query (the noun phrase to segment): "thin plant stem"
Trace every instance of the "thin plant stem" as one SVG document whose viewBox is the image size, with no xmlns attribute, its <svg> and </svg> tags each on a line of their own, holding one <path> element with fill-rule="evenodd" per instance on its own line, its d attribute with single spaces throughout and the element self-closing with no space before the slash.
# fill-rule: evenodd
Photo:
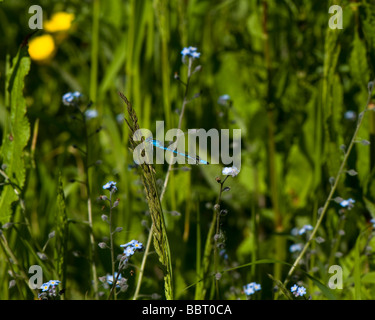
<svg viewBox="0 0 375 320">
<path fill-rule="evenodd" d="M 328 261 L 328 266 L 330 266 L 334 264 L 335 257 L 337 252 L 339 248 L 341 236 L 340 231 L 344 229 L 345 221 L 345 219 L 340 219 L 340 221 L 338 227 L 338 231 L 336 236 L 334 239 L 334 244 L 331 250 L 330 255 Z"/>
<path fill-rule="evenodd" d="M 251 251 L 251 261 L 253 264 L 257 259 L 257 250 L 258 246 L 257 239 L 257 221 L 256 223 L 257 218 L 256 207 L 257 209 L 256 203 L 256 199 L 258 199 L 257 181 L 256 183 L 257 178 L 256 177 L 254 183 L 255 187 L 255 191 L 252 197 L 251 202 L 251 228 L 253 236 L 252 238 L 251 245 L 252 250 Z M 255 276 L 256 269 L 256 265 L 254 264 L 251 267 L 251 277 L 254 278 Z M 254 176 L 257 177 L 256 170 L 255 168 L 254 171 Z"/>
<path fill-rule="evenodd" d="M 112 192 L 116 189 L 112 189 L 110 193 L 109 204 L 110 204 L 109 219 L 109 223 L 110 241 L 111 261 L 112 273 L 113 278 L 115 275 L 115 265 L 114 252 L 113 235 L 113 231 L 112 226 L 113 228 L 112 219 Z M 117 295 L 115 291 L 114 297 L 115 301 L 117 299 Z M 114 287 L 116 282 L 114 282 L 113 285 Z"/>
<path fill-rule="evenodd" d="M 276 234 L 275 241 L 276 259 L 280 260 L 284 260 L 285 240 L 277 234 L 283 231 L 283 221 L 280 209 L 278 188 L 276 159 L 275 134 L 274 113 L 270 106 L 272 102 L 272 83 L 273 73 L 271 61 L 271 57 L 269 35 L 268 28 L 267 28 L 269 13 L 269 5 L 268 0 L 263 0 L 262 3 L 263 12 L 262 17 L 262 28 L 264 39 L 264 54 L 268 80 L 267 95 L 267 102 L 268 135 L 269 179 L 270 189 L 271 193 L 272 207 L 274 213 Z M 275 264 L 274 269 L 274 278 L 278 280 L 281 276 L 281 264 Z"/>
<path fill-rule="evenodd" d="M 151 245 L 152 236 L 153 232 L 153 223 L 149 231 L 149 234 L 146 245 L 144 255 L 142 261 L 140 270 L 135 292 L 133 299 L 134 300 L 136 300 L 139 295 L 140 287 L 144 272 L 147 259 Z"/>
<path fill-rule="evenodd" d="M 88 160 L 90 152 L 89 151 L 89 141 L 88 136 L 86 119 L 84 113 L 78 108 L 81 113 L 84 125 L 84 137 L 86 146 L 85 162 L 84 169 L 85 167 L 85 181 L 87 193 L 87 198 L 88 220 L 89 229 L 90 247 L 91 245 L 90 252 L 90 260 L 92 272 L 93 283 L 94 289 L 94 293 L 97 300 L 98 298 L 98 283 L 96 266 L 94 257 L 95 247 L 95 241 L 93 232 L 92 207 L 91 194 L 89 176 L 89 164 Z"/>
<path fill-rule="evenodd" d="M 304 247 L 290 269 L 286 278 L 284 282 L 284 286 L 285 286 L 301 260 L 304 256 L 308 248 L 315 236 L 320 226 L 327 211 L 333 196 L 336 190 L 342 175 L 345 171 L 345 166 L 346 164 L 352 149 L 355 143 L 364 118 L 366 112 L 371 101 L 372 94 L 373 90 L 373 82 L 369 82 L 369 91 L 366 105 L 363 111 L 359 117 L 356 128 L 350 143 L 345 154 L 342 162 L 336 177 L 334 183 L 331 188 L 330 192 L 326 200 L 324 205 L 321 210 L 320 215 L 314 228 L 312 231 L 310 236 Z"/>
<path fill-rule="evenodd" d="M 96 101 L 97 95 L 98 68 L 99 44 L 99 32 L 100 0 L 93 0 L 93 9 L 92 32 L 92 43 L 91 52 L 90 87 L 90 98 L 94 101 Z"/>
<path fill-rule="evenodd" d="M 201 272 L 202 263 L 201 250 L 201 221 L 200 216 L 199 201 L 198 202 L 197 200 L 198 205 L 196 206 L 197 218 L 196 227 L 197 225 L 196 234 L 196 271 L 197 281 L 199 281 L 199 276 Z M 198 195 L 198 201 L 199 199 L 199 197 Z"/>
<path fill-rule="evenodd" d="M 142 261 L 138 279 L 134 296 L 132 300 L 136 300 L 139 295 L 140 288 L 144 273 L 144 271 L 147 259 L 151 244 L 151 237 L 152 239 L 154 225 L 152 224 L 150 228 L 144 255 Z M 187 82 L 186 81 L 185 88 L 184 97 L 180 114 L 179 116 L 178 129 L 181 129 L 183 116 L 186 106 L 188 102 L 188 93 L 191 75 L 191 71 L 193 59 L 189 58 Z M 162 190 L 160 196 L 160 203 L 162 203 L 167 187 L 169 179 L 170 174 L 172 170 L 172 160 L 171 162 L 172 154 L 171 156 L 168 168 Z M 180 136 L 177 136 L 176 143 L 177 144 Z"/>
<path fill-rule="evenodd" d="M 92 36 L 91 59 L 90 86 L 90 98 L 95 101 L 97 97 L 98 66 L 99 46 L 99 32 L 100 0 L 94 0 L 93 3 Z M 87 194 L 88 200 L 88 219 L 90 231 L 90 238 L 91 250 L 90 255 L 93 281 L 94 289 L 94 293 L 97 300 L 98 298 L 98 283 L 96 267 L 94 259 L 95 245 L 95 241 L 93 232 L 92 215 L 92 208 L 91 195 L 89 181 L 89 165 L 88 161 L 89 151 L 88 136 L 86 122 L 83 114 L 83 120 L 85 124 L 85 137 L 87 149 L 86 151 L 87 153 L 85 158 L 86 182 Z"/>
<path fill-rule="evenodd" d="M 113 284 L 110 293 L 108 297 L 108 300 L 110 300 L 113 294 L 113 293 L 117 294 L 115 289 L 117 284 L 117 282 L 122 270 L 126 265 L 127 259 L 123 259 L 125 260 L 120 260 L 118 271 L 116 278 L 113 278 Z M 114 273 L 113 276 L 114 277 Z"/>
<path fill-rule="evenodd" d="M 220 230 L 220 219 L 221 209 L 220 207 L 222 194 L 223 190 L 223 186 L 226 180 L 228 179 L 229 175 L 227 175 L 224 180 L 220 182 L 220 190 L 218 198 L 217 203 L 215 206 L 216 224 L 216 232 L 214 240 L 215 240 L 214 255 L 215 278 L 216 299 L 219 299 L 219 279 L 216 278 L 216 276 L 218 272 L 218 263 L 219 265 L 218 258 L 218 241 Z"/>
</svg>

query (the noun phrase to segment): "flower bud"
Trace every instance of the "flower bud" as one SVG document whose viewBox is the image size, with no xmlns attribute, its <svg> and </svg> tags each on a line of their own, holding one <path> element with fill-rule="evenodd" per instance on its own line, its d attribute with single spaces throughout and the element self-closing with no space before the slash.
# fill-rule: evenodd
<svg viewBox="0 0 375 320">
<path fill-rule="evenodd" d="M 104 249 L 108 247 L 106 243 L 105 242 L 102 242 L 98 243 L 98 246 L 102 249 Z"/>
<path fill-rule="evenodd" d="M 114 232 L 115 233 L 121 232 L 123 229 L 122 227 L 117 227 Z"/>
<path fill-rule="evenodd" d="M 119 203 L 119 199 L 116 199 L 116 200 L 113 205 L 112 208 L 113 208 L 117 207 Z"/>
<path fill-rule="evenodd" d="M 45 254 L 41 252 L 37 252 L 38 257 L 43 261 L 44 261 L 48 259 L 46 255 L 47 254 Z"/>
</svg>

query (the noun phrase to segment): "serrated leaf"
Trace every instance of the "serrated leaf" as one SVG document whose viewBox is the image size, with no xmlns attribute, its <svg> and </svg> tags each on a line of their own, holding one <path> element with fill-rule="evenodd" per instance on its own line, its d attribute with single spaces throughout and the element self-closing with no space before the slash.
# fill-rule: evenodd
<svg viewBox="0 0 375 320">
<path fill-rule="evenodd" d="M 369 3 L 363 3 L 363 6 L 365 10 L 359 10 L 362 14 L 361 20 L 362 26 L 361 30 L 362 29 L 367 45 L 369 49 L 369 53 L 372 53 L 372 58 L 374 58 L 374 54 L 373 54 L 375 47 L 375 34 L 373 30 L 373 28 L 375 21 L 375 11 L 374 7 L 372 3 L 368 2 Z"/>
<path fill-rule="evenodd" d="M 366 87 L 368 80 L 368 75 L 369 71 L 367 63 L 366 47 L 363 41 L 359 37 L 356 31 L 352 44 L 352 51 L 350 57 L 349 66 L 350 64 L 350 70 L 354 80 L 362 87 Z"/>
<path fill-rule="evenodd" d="M 10 220 L 12 213 L 12 204 L 19 199 L 19 195 L 24 185 L 26 176 L 25 168 L 24 151 L 30 137 L 30 126 L 29 121 L 26 115 L 26 102 L 23 95 L 24 83 L 24 77 L 28 74 L 30 67 L 30 59 L 28 56 L 26 47 L 21 47 L 15 57 L 7 78 L 6 88 L 9 93 L 9 104 L 10 110 L 8 131 L 4 132 L 0 158 L 2 163 L 6 165 L 6 173 L 11 184 L 6 184 L 1 192 L 0 203 L 0 222 L 4 223 Z"/>
</svg>

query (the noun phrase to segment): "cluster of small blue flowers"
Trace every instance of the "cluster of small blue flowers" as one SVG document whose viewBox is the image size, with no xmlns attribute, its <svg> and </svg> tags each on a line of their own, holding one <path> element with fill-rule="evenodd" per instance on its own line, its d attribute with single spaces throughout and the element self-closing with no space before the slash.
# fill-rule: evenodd
<svg viewBox="0 0 375 320">
<path fill-rule="evenodd" d="M 303 235 L 304 234 L 308 231 L 314 230 L 312 229 L 314 228 L 310 225 L 304 225 L 298 232 L 299 235 Z"/>
<path fill-rule="evenodd" d="M 98 115 L 98 114 L 97 110 L 93 109 L 87 109 L 85 112 L 85 116 L 87 120 L 89 120 L 97 117 Z"/>
<path fill-rule="evenodd" d="M 190 57 L 194 59 L 200 57 L 201 53 L 197 52 L 197 48 L 196 47 L 188 46 L 190 47 L 185 47 L 181 52 L 183 58 L 188 57 Z"/>
<path fill-rule="evenodd" d="M 43 285 L 39 288 L 43 291 L 38 296 L 39 299 L 45 299 L 57 297 L 59 293 L 56 289 L 60 282 L 59 280 L 51 280 L 47 282 L 42 284 Z"/>
<path fill-rule="evenodd" d="M 43 284 L 40 288 L 44 292 L 49 290 L 49 289 L 54 287 L 58 285 L 61 282 L 58 280 L 52 280 L 48 281 L 49 282 Z"/>
<path fill-rule="evenodd" d="M 306 293 L 306 288 L 305 288 L 302 286 L 298 287 L 296 284 L 292 286 L 290 290 L 296 297 L 300 296 L 304 296 Z"/>
<path fill-rule="evenodd" d="M 243 285 L 244 294 L 245 292 L 246 296 L 250 296 L 256 292 L 261 290 L 261 285 L 255 282 L 252 282 L 244 286 Z"/>
<path fill-rule="evenodd" d="M 133 240 L 125 244 L 119 246 L 123 248 L 124 248 L 124 255 L 128 258 L 133 255 L 137 250 L 141 250 L 143 248 L 143 244 L 136 240 Z"/>
<path fill-rule="evenodd" d="M 313 230 L 313 227 L 310 225 L 304 225 L 303 227 L 299 229 L 300 228 L 293 228 L 291 231 L 291 235 L 295 236 L 302 235 L 309 231 Z"/>
<path fill-rule="evenodd" d="M 225 95 L 221 95 L 218 99 L 218 101 L 217 101 L 219 105 L 226 106 L 227 106 L 228 102 L 232 99 L 231 98 L 228 94 L 223 94 Z"/>
<path fill-rule="evenodd" d="M 291 234 L 294 236 L 300 235 L 301 236 L 307 232 L 308 231 L 310 231 L 314 229 L 312 225 L 308 224 L 305 224 L 301 229 L 295 228 L 292 229 Z"/>
<path fill-rule="evenodd" d="M 229 257 L 226 251 L 226 249 L 221 249 L 219 253 L 220 256 L 223 257 L 224 261 L 227 261 Z"/>
<path fill-rule="evenodd" d="M 313 227 L 310 225 L 304 225 L 302 228 L 298 229 L 299 228 L 294 228 L 291 230 L 291 234 L 294 236 L 300 236 L 308 232 L 309 231 L 313 230 Z M 294 244 L 289 247 L 289 251 L 292 253 L 298 252 L 302 250 L 303 246 L 303 244 L 301 243 L 298 243 Z"/>
<path fill-rule="evenodd" d="M 342 200 L 340 203 L 340 205 L 344 208 L 348 208 L 346 209 L 351 210 L 354 206 L 355 200 L 354 200 L 351 198 L 350 198 L 346 200 Z"/>
<path fill-rule="evenodd" d="M 298 244 L 294 244 L 289 247 L 289 251 L 292 253 L 298 252 L 302 250 L 303 246 L 303 244 L 301 243 L 296 243 Z"/>
<path fill-rule="evenodd" d="M 106 190 L 113 191 L 111 190 L 117 191 L 116 182 L 110 181 L 106 183 L 103 187 L 104 190 Z"/>
<path fill-rule="evenodd" d="M 82 96 L 82 94 L 80 92 L 76 91 L 74 92 L 69 92 L 65 94 L 62 96 L 62 100 L 63 104 L 68 106 L 72 105 L 79 100 Z"/>
<path fill-rule="evenodd" d="M 109 285 L 112 285 L 114 280 L 117 279 L 116 282 L 116 287 L 119 288 L 120 281 L 122 277 L 122 275 L 117 273 L 116 271 L 113 277 L 113 275 L 108 275 L 106 276 L 106 280 Z"/>
<path fill-rule="evenodd" d="M 353 121 L 356 119 L 357 115 L 355 111 L 350 110 L 346 112 L 345 111 L 344 117 L 345 119 Z"/>
<path fill-rule="evenodd" d="M 118 290 L 119 288 L 121 292 L 125 292 L 128 288 L 128 283 L 127 285 L 128 279 L 124 278 L 121 273 L 115 272 L 114 275 L 111 275 L 107 274 L 106 276 L 100 277 L 99 276 L 99 280 L 103 283 L 103 287 L 106 289 L 109 289 L 113 284 L 115 280 L 116 287 Z M 101 292 L 99 294 L 100 296 L 104 294 L 105 293 Z"/>
<path fill-rule="evenodd" d="M 222 174 L 225 175 L 232 175 L 230 176 L 234 177 L 238 175 L 240 171 L 234 166 L 232 167 L 226 167 L 222 169 Z"/>
</svg>

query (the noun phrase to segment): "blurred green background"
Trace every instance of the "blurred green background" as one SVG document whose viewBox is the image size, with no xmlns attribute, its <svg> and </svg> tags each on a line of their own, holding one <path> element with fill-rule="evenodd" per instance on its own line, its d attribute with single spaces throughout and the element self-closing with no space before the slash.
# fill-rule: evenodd
<svg viewBox="0 0 375 320">
<path fill-rule="evenodd" d="M 329 178 L 336 175 L 343 156 L 340 146 L 348 144 L 356 126 L 356 119 L 366 105 L 368 82 L 374 78 L 375 50 L 375 7 L 372 0 L 344 1 L 191 0 L 31 1 L 6 0 L 0 4 L 0 138 L 3 148 L 12 131 L 7 85 L 7 74 L 21 44 L 33 31 L 28 26 L 30 16 L 29 5 L 41 5 L 44 21 L 49 21 L 55 12 L 68 12 L 75 16 L 68 30 L 58 32 L 38 31 L 28 41 L 47 34 L 53 38 L 55 51 L 44 62 L 33 59 L 23 89 L 30 128 L 30 137 L 23 152 L 25 179 L 21 189 L 21 199 L 1 208 L 2 233 L 19 264 L 12 268 L 5 249 L 0 252 L 0 299 L 34 298 L 24 281 L 19 288 L 8 285 L 34 264 L 43 265 L 44 281 L 56 275 L 56 238 L 51 239 L 46 248 L 42 250 L 51 231 L 57 230 L 56 219 L 63 205 L 59 201 L 59 172 L 62 180 L 69 231 L 64 234 L 66 278 L 65 299 L 93 298 L 88 254 L 90 246 L 87 219 L 87 191 L 82 181 L 89 180 L 93 205 L 93 228 L 96 244 L 108 237 L 108 227 L 100 216 L 109 210 L 99 196 L 106 193 L 101 187 L 110 180 L 117 181 L 119 205 L 114 211 L 114 225 L 124 230 L 115 235 L 116 254 L 122 253 L 119 245 L 134 239 L 146 243 L 151 222 L 142 184 L 128 147 L 129 131 L 121 115 L 127 116 L 118 92 L 123 92 L 135 108 L 141 127 L 155 131 L 155 121 L 165 121 L 166 129 L 176 128 L 185 88 L 175 78 L 176 72 L 184 82 L 188 72 L 180 53 L 184 47 L 195 46 L 202 56 L 193 63 L 202 67 L 191 79 L 189 96 L 202 93 L 187 105 L 183 122 L 184 131 L 191 128 L 242 129 L 242 165 L 240 175 L 225 182 L 231 189 L 223 194 L 222 205 L 229 213 L 221 219 L 220 231 L 224 234 L 223 247 L 228 257 L 220 257 L 220 269 L 244 266 L 223 274 L 220 283 L 220 298 L 225 299 L 246 299 L 241 287 L 252 280 L 262 284 L 262 290 L 251 298 L 258 299 L 275 299 L 274 284 L 268 274 L 283 282 L 289 269 L 286 265 L 270 262 L 245 267 L 248 263 L 263 259 L 280 260 L 292 264 L 296 256 L 288 250 L 291 244 L 306 241 L 291 234 L 291 229 L 314 223 L 331 187 Z M 343 177 L 335 196 L 356 200 L 353 210 L 344 210 L 334 201 L 317 235 L 326 241 L 321 243 L 314 241 L 301 267 L 326 286 L 329 278 L 328 267 L 336 263 L 343 268 L 345 290 L 332 290 L 337 299 L 369 299 L 375 295 L 373 283 L 375 278 L 371 231 L 357 243 L 358 235 L 366 229 L 374 211 L 375 197 L 373 178 L 375 163 L 375 144 L 365 146 L 358 143 L 349 157 L 347 170 L 355 169 L 358 175 Z M 174 271 L 175 299 L 193 299 L 197 277 L 197 245 L 202 252 L 219 190 L 215 177 L 221 176 L 222 165 L 192 166 L 190 171 L 173 170 L 163 202 Z M 62 95 L 72 91 L 82 92 L 84 103 L 93 102 L 90 108 L 98 111 L 98 117 L 86 121 L 90 135 L 88 161 L 75 145 L 86 151 L 83 127 L 73 109 L 62 104 Z M 149 254 L 140 293 L 147 298 L 156 293 L 163 297 L 163 279 L 156 254 Z M 118 298 L 132 299 L 142 254 L 132 257 L 132 266 L 124 272 L 130 288 Z M 111 272 L 109 251 L 96 247 L 94 257 L 99 277 Z M 328 298 L 315 283 L 298 270 L 292 280 L 302 282 L 313 299 Z M 359 137 L 375 143 L 375 118 L 372 111 L 366 113 Z M 343 30 L 328 28 L 330 6 L 335 4 L 343 7 Z M 161 188 L 168 166 L 155 165 L 156 175 Z M 231 104 L 220 104 L 217 99 L 224 94 L 230 95 Z M 0 152 L 0 163 L 7 165 L 4 154 Z M 43 251 L 48 260 L 41 260 L 37 252 Z M 0 188 L 3 205 L 6 184 Z M 209 290 L 205 298 L 213 297 Z"/>
</svg>

